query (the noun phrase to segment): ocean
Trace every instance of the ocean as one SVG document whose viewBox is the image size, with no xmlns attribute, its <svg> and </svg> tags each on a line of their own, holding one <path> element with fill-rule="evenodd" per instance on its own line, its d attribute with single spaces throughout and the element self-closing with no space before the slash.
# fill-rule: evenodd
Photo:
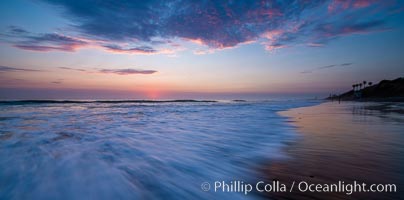
<svg viewBox="0 0 404 200">
<path fill-rule="evenodd" d="M 283 158 L 287 155 L 281 150 L 288 143 L 298 138 L 295 129 L 288 122 L 288 118 L 280 116 L 277 112 L 293 108 L 318 104 L 320 101 L 298 100 L 275 100 L 271 101 L 244 102 L 224 101 L 211 102 L 175 101 L 158 102 L 148 101 L 0 101 L 0 199 L 225 199 L 253 199 L 257 196 L 240 193 L 227 193 L 201 190 L 201 185 L 205 182 L 242 180 L 246 182 L 259 179 L 261 175 L 255 170 L 260 163 Z"/>
</svg>

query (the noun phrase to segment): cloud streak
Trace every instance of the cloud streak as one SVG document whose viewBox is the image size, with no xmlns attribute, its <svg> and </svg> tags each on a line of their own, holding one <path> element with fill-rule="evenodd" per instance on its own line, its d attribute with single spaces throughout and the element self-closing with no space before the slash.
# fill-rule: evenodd
<svg viewBox="0 0 404 200">
<path fill-rule="evenodd" d="M 154 40 L 148 45 L 138 44 L 131 44 L 113 41 L 103 40 L 99 40 L 95 38 L 87 37 L 89 38 L 81 38 L 63 35 L 58 33 L 36 33 L 30 32 L 20 27 L 14 26 L 9 26 L 7 30 L 6 34 L 0 34 L 8 43 L 11 43 L 15 47 L 23 50 L 36 51 L 40 52 L 57 51 L 73 52 L 81 48 L 90 47 L 100 48 L 110 52 L 116 53 L 139 54 L 173 54 L 177 51 L 182 50 L 180 46 L 170 40 Z M 159 46 L 165 45 L 172 49 L 164 48 L 155 48 L 150 45 Z M 136 42 L 140 44 L 145 42 Z"/>
<path fill-rule="evenodd" d="M 127 68 L 123 69 L 103 69 L 89 70 L 77 68 L 61 67 L 59 69 L 76 71 L 80 72 L 95 73 L 108 74 L 127 75 L 143 74 L 144 75 L 153 74 L 157 72 L 156 70 L 152 70 L 134 69 Z"/>
<path fill-rule="evenodd" d="M 142 46 L 129 48 L 125 48 L 118 45 L 114 45 L 110 44 L 108 45 L 104 45 L 104 47 L 108 50 L 113 51 L 111 52 L 127 53 L 144 54 L 150 54 L 157 53 L 158 51 L 149 46 Z"/>
<path fill-rule="evenodd" d="M 42 70 L 28 69 L 23 68 L 19 68 L 4 66 L 0 66 L 0 73 L 3 72 L 42 72 Z"/>
<path fill-rule="evenodd" d="M 74 68 L 66 67 L 59 67 L 59 69 L 68 70 L 70 70 L 82 72 L 87 72 L 87 70 L 85 69 Z"/>
<path fill-rule="evenodd" d="M 339 67 L 349 66 L 353 64 L 354 63 L 344 63 L 342 64 L 336 64 L 324 66 L 319 67 L 315 68 L 314 68 L 310 70 L 301 71 L 300 73 L 303 74 L 307 74 L 312 73 L 316 71 L 328 69 L 332 68 Z"/>
<path fill-rule="evenodd" d="M 1 35 L 4 37 L 9 40 L 9 41 L 14 47 L 19 48 L 25 50 L 35 51 L 39 51 L 44 52 L 57 50 L 58 51 L 67 51 L 71 52 L 89 44 L 86 41 L 69 36 L 64 35 L 57 33 L 49 33 L 39 34 L 30 32 L 22 28 L 15 26 L 10 26 L 7 33 Z"/>
<path fill-rule="evenodd" d="M 153 74 L 157 72 L 158 71 L 152 70 L 148 70 L 130 69 L 102 69 L 97 72 L 102 73 L 110 73 L 120 75 L 125 75 L 142 74 Z"/>
</svg>

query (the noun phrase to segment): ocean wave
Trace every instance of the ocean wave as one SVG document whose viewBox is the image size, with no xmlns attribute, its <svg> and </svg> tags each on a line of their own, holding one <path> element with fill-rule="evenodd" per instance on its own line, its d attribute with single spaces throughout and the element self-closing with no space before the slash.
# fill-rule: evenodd
<svg viewBox="0 0 404 200">
<path fill-rule="evenodd" d="M 180 99 L 178 100 L 10 100 L 0 101 L 0 106 L 1 104 L 6 105 L 13 105 L 34 104 L 64 104 L 69 103 L 80 104 L 99 103 L 112 104 L 133 103 L 199 103 L 197 102 L 203 103 L 207 103 L 218 102 L 214 100 L 200 100 L 184 99 Z"/>
<path fill-rule="evenodd" d="M 244 194 L 203 192 L 200 188 L 200 184 L 205 181 L 212 182 L 216 180 L 250 180 L 256 178 L 254 170 L 256 164 L 263 160 L 283 158 L 281 147 L 287 142 L 295 139 L 294 129 L 286 124 L 286 118 L 277 115 L 278 111 L 300 106 L 312 105 L 316 102 L 296 101 L 286 102 L 238 102 L 184 101 L 162 101 L 167 103 L 145 101 L 152 104 L 145 106 L 128 106 L 128 103 L 139 103 L 139 101 L 85 101 L 85 103 L 73 101 L 21 101 L 3 104 L 0 108 L 0 199 L 179 199 L 236 199 L 245 198 Z"/>
</svg>

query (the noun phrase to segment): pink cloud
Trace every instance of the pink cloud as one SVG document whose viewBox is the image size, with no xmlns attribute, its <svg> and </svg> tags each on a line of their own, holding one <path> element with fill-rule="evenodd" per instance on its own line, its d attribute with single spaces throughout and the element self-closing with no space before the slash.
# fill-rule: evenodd
<svg viewBox="0 0 404 200">
<path fill-rule="evenodd" d="M 25 50 L 34 51 L 46 52 L 51 51 L 57 50 L 58 51 L 63 51 L 72 52 L 77 51 L 75 50 L 82 47 L 85 45 L 65 45 L 55 46 L 37 45 L 28 45 L 30 44 L 25 45 L 21 45 L 15 44 L 17 45 L 13 45 L 14 47 Z"/>
<path fill-rule="evenodd" d="M 328 7 L 328 11 L 331 13 L 338 11 L 345 10 L 351 8 L 357 9 L 362 8 L 368 7 L 378 2 L 382 2 L 383 1 L 373 0 L 333 0 L 329 3 Z"/>
</svg>

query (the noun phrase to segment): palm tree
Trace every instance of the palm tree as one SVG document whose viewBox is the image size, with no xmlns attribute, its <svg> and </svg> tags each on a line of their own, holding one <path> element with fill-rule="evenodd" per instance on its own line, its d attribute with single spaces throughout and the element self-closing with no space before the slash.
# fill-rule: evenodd
<svg viewBox="0 0 404 200">
<path fill-rule="evenodd" d="M 371 86 L 372 86 L 373 83 L 372 82 L 368 82 L 368 85 Z"/>
<path fill-rule="evenodd" d="M 363 81 L 363 86 L 365 89 L 367 81 Z"/>
</svg>

